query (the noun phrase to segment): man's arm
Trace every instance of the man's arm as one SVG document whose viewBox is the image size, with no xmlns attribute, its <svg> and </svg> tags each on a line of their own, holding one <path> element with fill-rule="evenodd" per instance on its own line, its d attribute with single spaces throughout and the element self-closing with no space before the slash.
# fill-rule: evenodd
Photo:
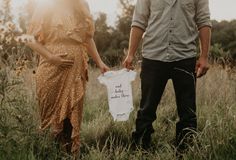
<svg viewBox="0 0 236 160">
<path fill-rule="evenodd" d="M 201 77 L 206 74 L 209 68 L 208 59 L 209 51 L 210 47 L 211 35 L 211 28 L 207 26 L 204 26 L 206 27 L 202 27 L 199 31 L 200 45 L 200 57 L 198 61 L 196 67 L 196 71 L 198 79 L 200 77 Z"/>
<path fill-rule="evenodd" d="M 148 20 L 150 15 L 150 0 L 137 0 L 136 6 L 135 7 L 134 14 L 132 22 L 132 26 L 131 30 L 130 37 L 129 45 L 128 54 L 123 64 L 127 69 L 133 69 L 132 64 L 135 54 L 140 43 L 143 35 L 145 31 L 148 24 Z"/>
<path fill-rule="evenodd" d="M 136 27 L 132 27 L 130 35 L 130 39 L 129 44 L 128 54 L 123 64 L 125 68 L 129 69 L 133 69 L 132 63 L 134 58 L 137 51 L 137 49 L 141 41 L 142 37 L 144 33 L 144 30 L 140 29 L 142 28 Z"/>
<path fill-rule="evenodd" d="M 200 57 L 196 65 L 196 73 L 198 78 L 201 77 L 206 74 L 209 68 L 208 59 L 209 50 L 210 46 L 211 36 L 211 26 L 210 15 L 209 4 L 209 0 L 197 0 L 196 11 L 196 17 L 195 15 L 196 24 L 198 28 L 199 32 L 200 46 L 201 48 L 200 53 Z"/>
</svg>

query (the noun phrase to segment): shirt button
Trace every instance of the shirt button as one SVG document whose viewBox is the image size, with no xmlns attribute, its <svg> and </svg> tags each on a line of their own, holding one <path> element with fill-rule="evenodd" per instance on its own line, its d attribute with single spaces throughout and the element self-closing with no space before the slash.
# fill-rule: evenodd
<svg viewBox="0 0 236 160">
<path fill-rule="evenodd" d="M 171 19 L 172 20 L 173 20 L 172 16 Z"/>
<path fill-rule="evenodd" d="M 171 33 L 172 33 L 172 30 L 168 31 Z"/>
</svg>

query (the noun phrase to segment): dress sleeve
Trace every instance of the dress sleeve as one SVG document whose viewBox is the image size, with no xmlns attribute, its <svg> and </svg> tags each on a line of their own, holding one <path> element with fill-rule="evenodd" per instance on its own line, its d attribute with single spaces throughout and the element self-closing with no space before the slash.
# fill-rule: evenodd
<svg viewBox="0 0 236 160">
<path fill-rule="evenodd" d="M 85 1 L 84 0 L 85 6 L 87 11 L 90 16 L 90 17 L 87 18 L 86 21 L 88 25 L 88 29 L 87 36 L 89 37 L 93 37 L 94 36 L 95 28 L 95 27 L 92 15 L 90 11 L 90 9 L 88 3 Z"/>
<path fill-rule="evenodd" d="M 27 34 L 35 37 L 35 41 L 36 40 L 40 43 L 44 43 L 45 36 L 44 31 L 45 18 L 43 17 L 45 17 L 45 13 L 41 11 L 42 12 L 39 12 L 39 8 L 36 8 L 30 21 L 27 29 Z"/>
<path fill-rule="evenodd" d="M 82 0 L 78 3 L 79 5 L 77 9 L 77 13 L 78 12 L 75 17 L 76 20 L 74 21 L 77 21 L 76 25 L 73 29 L 68 32 L 69 33 L 68 36 L 72 39 L 78 42 L 82 43 L 86 43 L 86 41 L 94 36 L 94 33 L 95 29 L 93 19 L 91 14 L 90 13 L 89 7 L 87 2 L 83 0 Z M 80 17 L 80 14 L 85 14 L 85 17 Z M 81 7 L 82 6 L 84 7 Z"/>
</svg>

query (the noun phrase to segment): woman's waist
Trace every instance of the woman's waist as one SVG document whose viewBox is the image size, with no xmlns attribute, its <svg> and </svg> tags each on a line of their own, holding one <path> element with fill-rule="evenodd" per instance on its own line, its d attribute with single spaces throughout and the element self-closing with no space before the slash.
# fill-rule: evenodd
<svg viewBox="0 0 236 160">
<path fill-rule="evenodd" d="M 56 43 L 52 44 L 46 44 L 45 47 L 53 54 L 67 54 L 71 55 L 78 54 L 84 54 L 86 51 L 86 47 L 84 45 L 76 44 Z"/>
<path fill-rule="evenodd" d="M 47 48 L 54 49 L 52 50 L 56 49 L 67 50 L 73 50 L 71 49 L 75 50 L 79 50 L 84 49 L 87 47 L 83 44 L 81 43 L 77 43 L 73 42 L 75 43 L 67 42 L 54 42 L 50 43 L 46 43 L 44 46 Z"/>
<path fill-rule="evenodd" d="M 43 45 L 52 53 L 50 54 L 57 55 L 66 55 L 62 57 L 65 59 L 79 61 L 83 60 L 87 61 L 88 57 L 86 47 L 82 45 L 78 44 L 74 45 L 76 44 L 59 43 L 49 43 L 51 44 L 47 44 Z M 42 57 L 40 57 L 40 61 L 43 62 L 44 62 L 47 60 Z"/>
</svg>

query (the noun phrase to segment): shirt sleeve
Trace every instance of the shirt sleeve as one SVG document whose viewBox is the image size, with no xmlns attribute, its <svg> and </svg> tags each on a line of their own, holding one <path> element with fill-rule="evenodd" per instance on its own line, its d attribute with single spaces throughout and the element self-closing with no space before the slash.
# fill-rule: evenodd
<svg viewBox="0 0 236 160">
<path fill-rule="evenodd" d="M 137 1 L 134 12 L 132 23 L 132 27 L 138 27 L 144 30 L 145 31 L 147 27 L 148 23 L 148 21 L 150 14 L 150 0 L 137 0 Z"/>
<path fill-rule="evenodd" d="M 205 26 L 213 27 L 212 26 L 210 18 L 209 2 L 209 0 L 197 0 L 196 2 L 195 0 L 196 6 L 196 16 L 195 18 L 198 29 L 200 29 Z"/>
</svg>

